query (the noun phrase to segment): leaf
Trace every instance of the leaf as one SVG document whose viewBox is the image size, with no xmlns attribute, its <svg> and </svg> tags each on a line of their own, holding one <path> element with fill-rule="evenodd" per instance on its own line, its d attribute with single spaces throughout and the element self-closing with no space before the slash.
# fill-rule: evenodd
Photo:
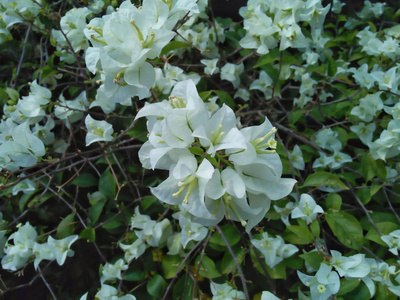
<svg viewBox="0 0 400 300">
<path fill-rule="evenodd" d="M 328 69 L 328 75 L 332 77 L 336 75 L 337 71 L 337 65 L 335 59 L 334 59 L 330 56 L 328 56 L 328 65 L 327 63 Z"/>
<path fill-rule="evenodd" d="M 372 196 L 369 188 L 367 187 L 363 187 L 365 188 L 361 188 L 356 191 L 357 196 L 358 196 L 364 205 L 370 202 Z"/>
<path fill-rule="evenodd" d="M 170 279 L 174 277 L 177 273 L 182 260 L 179 255 L 167 255 L 163 257 L 162 262 L 162 268 L 164 273 L 164 277 L 167 279 Z"/>
<path fill-rule="evenodd" d="M 330 209 L 325 215 L 327 222 L 333 233 L 338 239 L 342 244 L 352 249 L 360 250 L 363 244 L 363 231 L 360 222 L 353 216 L 345 212 L 341 211 L 334 211 Z"/>
<path fill-rule="evenodd" d="M 348 279 L 342 278 L 340 281 L 340 289 L 336 295 L 344 295 L 349 293 L 355 289 L 357 288 L 360 283 L 360 280 L 358 279 Z"/>
<path fill-rule="evenodd" d="M 361 158 L 361 173 L 362 173 L 365 180 L 365 181 L 369 181 L 370 180 L 376 176 L 383 181 L 386 177 L 386 168 L 384 163 L 381 159 L 375 160 L 373 159 L 370 153 L 369 153 Z"/>
<path fill-rule="evenodd" d="M 340 210 L 342 202 L 342 199 L 340 195 L 335 193 L 330 193 L 327 198 L 326 201 L 326 205 L 328 209 L 330 208 L 334 210 Z"/>
<path fill-rule="evenodd" d="M 232 109 L 235 110 L 235 102 L 232 98 L 227 92 L 220 90 L 212 90 L 219 98 L 220 101 L 228 106 Z"/>
<path fill-rule="evenodd" d="M 146 274 L 144 270 L 128 270 L 122 277 L 123 280 L 130 281 L 141 281 L 146 278 Z"/>
<path fill-rule="evenodd" d="M 71 213 L 62 220 L 59 224 L 57 228 L 57 232 L 56 235 L 58 239 L 62 239 L 69 236 L 73 234 L 74 232 L 75 227 L 74 222 L 75 213 Z"/>
<path fill-rule="evenodd" d="M 317 252 L 309 252 L 307 253 L 298 255 L 303 259 L 303 260 L 307 262 L 310 266 L 316 270 L 318 270 L 320 266 L 321 263 L 323 262 L 324 258 L 322 255 Z"/>
<path fill-rule="evenodd" d="M 346 189 L 347 191 L 348 187 L 339 179 L 339 177 L 331 173 L 322 171 L 319 171 L 308 176 L 305 181 L 303 187 L 311 186 L 314 187 L 318 187 L 327 186 L 335 188 Z"/>
<path fill-rule="evenodd" d="M 200 266 L 199 263 L 200 259 L 200 255 L 196 257 L 195 264 L 196 270 L 199 265 L 199 275 L 211 279 L 222 276 L 221 275 L 221 274 L 217 269 L 215 264 L 214 261 L 204 254 L 201 259 Z"/>
<path fill-rule="evenodd" d="M 313 242 L 314 238 L 313 234 L 307 229 L 303 227 L 299 226 L 287 226 L 286 231 L 285 229 L 284 239 L 293 244 L 297 244 L 302 245 L 309 244 Z"/>
<path fill-rule="evenodd" d="M 194 298 L 192 297 L 192 293 L 194 286 L 194 282 L 192 278 L 193 277 L 186 275 L 188 276 L 183 276 L 174 284 L 173 291 L 173 298 L 171 299 L 187 300 L 198 299 L 198 290 L 196 289 L 194 294 Z"/>
<path fill-rule="evenodd" d="M 375 223 L 376 227 L 380 230 L 383 235 L 387 235 L 396 230 L 400 228 L 398 224 L 391 222 L 383 222 L 379 223 Z M 380 245 L 387 247 L 388 246 L 381 238 L 381 236 L 373 226 L 372 226 L 370 230 L 368 232 L 365 237 L 367 239 L 375 242 Z"/>
<path fill-rule="evenodd" d="M 223 256 L 221 266 L 221 270 L 222 274 L 228 274 L 234 271 L 237 267 L 237 265 L 234 259 L 229 251 L 226 251 Z M 232 249 L 236 257 L 239 264 L 243 262 L 245 255 L 245 249 L 239 245 L 234 246 L 236 247 L 232 247 Z"/>
<path fill-rule="evenodd" d="M 81 232 L 79 236 L 80 238 L 85 239 L 88 243 L 90 242 L 94 242 L 96 240 L 96 236 L 95 229 L 91 227 L 88 227 L 81 231 Z"/>
<path fill-rule="evenodd" d="M 109 200 L 113 200 L 115 198 L 116 192 L 116 185 L 115 180 L 109 168 L 107 168 L 100 177 L 98 187 L 99 191 Z"/>
<path fill-rule="evenodd" d="M 167 282 L 163 279 L 163 277 L 157 274 L 153 277 L 152 277 L 146 285 L 146 288 L 149 294 L 154 297 L 156 298 L 160 298 L 162 297 L 167 286 Z"/>
<path fill-rule="evenodd" d="M 240 233 L 238 229 L 233 225 L 229 224 L 226 224 L 221 226 L 221 230 L 226 238 L 228 242 L 231 247 L 237 244 L 240 240 Z M 226 244 L 223 239 L 219 232 L 215 232 L 212 236 L 210 240 L 211 245 L 212 244 L 217 244 L 217 245 L 226 247 Z"/>
<path fill-rule="evenodd" d="M 166 46 L 165 45 L 161 51 L 160 56 L 167 54 L 171 51 L 177 49 L 190 46 L 188 45 L 190 44 L 180 41 L 170 41 Z"/>
<path fill-rule="evenodd" d="M 95 186 L 97 183 L 98 182 L 96 177 L 93 174 L 89 173 L 80 173 L 72 182 L 72 184 L 79 187 L 88 187 Z"/>
<path fill-rule="evenodd" d="M 260 56 L 257 62 L 253 67 L 253 69 L 264 65 L 268 65 L 274 62 L 280 58 L 280 52 L 278 48 L 274 48 L 276 49 L 273 49 L 268 53 L 264 55 Z"/>
</svg>

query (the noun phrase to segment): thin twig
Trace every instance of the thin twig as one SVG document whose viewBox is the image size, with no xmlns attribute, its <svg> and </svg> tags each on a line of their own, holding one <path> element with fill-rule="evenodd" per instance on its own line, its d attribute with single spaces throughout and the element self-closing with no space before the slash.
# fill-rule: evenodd
<svg viewBox="0 0 400 300">
<path fill-rule="evenodd" d="M 246 300 L 250 300 L 249 293 L 248 295 L 248 290 L 246 282 L 244 275 L 237 258 L 230 245 L 227 239 L 221 229 L 217 224 L 215 227 L 220 234 L 230 253 L 235 262 L 236 265 L 238 269 L 239 276 L 241 280 L 243 288 L 243 290 L 245 294 Z"/>
</svg>

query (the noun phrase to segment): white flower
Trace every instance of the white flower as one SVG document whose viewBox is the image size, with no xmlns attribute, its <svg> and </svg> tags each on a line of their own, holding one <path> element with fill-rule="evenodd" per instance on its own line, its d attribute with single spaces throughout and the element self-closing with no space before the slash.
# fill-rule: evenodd
<svg viewBox="0 0 400 300">
<path fill-rule="evenodd" d="M 222 284 L 218 284 L 211 281 L 210 286 L 213 296 L 212 300 L 219 300 L 236 299 L 234 300 L 246 299 L 244 293 L 240 291 L 238 291 L 231 286 L 226 283 Z"/>
<path fill-rule="evenodd" d="M 85 124 L 88 131 L 87 135 L 86 136 L 86 146 L 88 146 L 93 143 L 95 142 L 104 141 L 108 142 L 113 140 L 113 130 L 112 125 L 108 123 L 105 121 L 99 121 L 95 120 L 89 115 L 88 114 L 85 120 Z"/>
<path fill-rule="evenodd" d="M 307 222 L 307 224 L 311 224 L 316 218 L 318 214 L 319 213 L 323 213 L 324 211 L 321 206 L 317 205 L 315 201 L 310 195 L 306 194 L 302 194 L 298 206 L 294 208 L 291 214 L 292 219 L 298 218 L 302 218 L 301 219 Z"/>
<path fill-rule="evenodd" d="M 204 73 L 207 75 L 213 75 L 219 73 L 219 67 L 217 67 L 217 64 L 219 59 L 217 58 L 213 59 L 203 59 L 199 61 L 206 66 L 204 69 Z"/>
<path fill-rule="evenodd" d="M 327 300 L 330 296 L 335 294 L 339 291 L 340 287 L 340 281 L 339 276 L 336 272 L 332 271 L 332 267 L 322 263 L 317 273 L 313 276 L 309 276 L 297 271 L 299 277 L 303 284 L 310 288 L 310 293 L 313 300 Z"/>
<path fill-rule="evenodd" d="M 222 67 L 220 76 L 222 80 L 227 80 L 231 82 L 236 89 L 239 85 L 240 81 L 240 74 L 244 72 L 244 67 L 243 63 L 240 63 L 239 65 L 228 63 Z"/>
<path fill-rule="evenodd" d="M 121 272 L 125 270 L 127 270 L 128 266 L 125 262 L 124 259 L 118 259 L 114 264 L 106 263 L 103 268 L 102 273 L 100 280 L 101 283 L 105 283 L 104 282 L 109 280 L 120 279 L 121 281 L 122 277 Z"/>
<path fill-rule="evenodd" d="M 265 259 L 265 263 L 271 268 L 273 268 L 284 259 L 292 255 L 297 252 L 298 252 L 298 248 L 296 246 L 289 244 L 285 244 L 283 238 L 280 236 L 275 237 L 277 238 L 269 237 L 267 232 L 263 232 L 261 240 L 256 239 L 252 239 L 251 242 L 255 248 L 256 248 L 263 254 Z"/>
</svg>

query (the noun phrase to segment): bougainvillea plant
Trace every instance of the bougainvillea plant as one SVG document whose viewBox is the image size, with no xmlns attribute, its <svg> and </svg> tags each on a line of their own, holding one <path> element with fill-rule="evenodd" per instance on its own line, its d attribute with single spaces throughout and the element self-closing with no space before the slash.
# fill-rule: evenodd
<svg viewBox="0 0 400 300">
<path fill-rule="evenodd" d="M 0 121 L 0 298 L 18 299 L 29 294 L 31 299 L 255 299 L 397 299 L 400 295 L 400 175 L 400 6 L 396 1 L 348 3 L 337 0 L 271 0 L 225 1 L 226 11 L 221 11 L 221 0 L 84 0 L 80 1 L 0 0 L 0 54 L 1 58 L 0 95 L 2 117 Z"/>
</svg>

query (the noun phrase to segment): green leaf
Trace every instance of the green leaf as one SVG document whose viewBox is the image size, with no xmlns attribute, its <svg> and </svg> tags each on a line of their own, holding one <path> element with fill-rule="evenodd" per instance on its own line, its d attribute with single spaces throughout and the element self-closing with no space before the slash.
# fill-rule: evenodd
<svg viewBox="0 0 400 300">
<path fill-rule="evenodd" d="M 116 185 L 115 180 L 109 168 L 107 168 L 100 177 L 99 182 L 98 188 L 101 193 L 109 200 L 113 200 L 115 198 L 116 192 Z"/>
<path fill-rule="evenodd" d="M 370 202 L 372 196 L 369 188 L 367 187 L 363 187 L 365 188 L 361 188 L 356 191 L 357 196 L 359 197 L 363 204 L 366 204 Z"/>
<path fill-rule="evenodd" d="M 391 233 L 391 232 L 399 229 L 400 225 L 397 224 L 392 222 L 380 222 L 382 223 L 377 223 L 375 224 L 376 226 L 380 231 L 383 235 L 387 235 Z M 371 228 L 366 235 L 365 238 L 369 240 L 373 241 L 378 244 L 386 247 L 388 246 L 381 238 L 381 236 L 373 226 Z"/>
<path fill-rule="evenodd" d="M 381 159 L 375 160 L 373 159 L 370 153 L 369 153 L 361 158 L 361 172 L 366 182 L 370 180 L 376 176 L 380 179 L 385 181 L 386 175 L 386 168 L 384 163 Z"/>
<path fill-rule="evenodd" d="M 238 229 L 233 225 L 229 224 L 226 224 L 221 226 L 221 230 L 226 238 L 228 242 L 231 247 L 237 244 L 240 240 L 240 233 Z M 212 244 L 217 244 L 217 245 L 226 247 L 226 244 L 223 239 L 219 232 L 215 232 L 212 236 L 210 240 L 211 245 Z"/>
<path fill-rule="evenodd" d="M 311 252 L 309 252 L 304 254 L 300 254 L 299 257 L 300 257 L 305 261 L 313 268 L 317 270 L 319 269 L 321 263 L 323 262 L 324 258 L 322 255 L 315 251 Z"/>
<path fill-rule="evenodd" d="M 194 286 L 194 282 L 192 278 L 193 277 L 186 275 L 188 276 L 183 276 L 180 278 L 178 280 L 174 285 L 173 290 L 173 298 L 171 299 L 182 300 L 189 300 L 198 299 L 198 290 L 196 289 L 194 293 L 194 299 L 192 295 L 192 294 Z"/>
<path fill-rule="evenodd" d="M 145 279 L 146 274 L 144 270 L 128 270 L 122 277 L 123 280 L 130 281 L 141 281 Z"/>
<path fill-rule="evenodd" d="M 336 295 L 338 296 L 340 295 L 344 295 L 349 293 L 355 289 L 357 288 L 360 283 L 360 280 L 358 279 L 348 279 L 342 278 L 340 281 L 340 289 Z"/>
<path fill-rule="evenodd" d="M 237 267 L 236 263 L 234 259 L 229 251 L 226 251 L 222 259 L 221 268 L 221 272 L 224 274 L 228 274 L 234 271 Z M 241 264 L 243 261 L 245 257 L 245 249 L 239 245 L 234 246 L 236 247 L 232 247 L 232 249 L 236 257 L 239 264 Z"/>
<path fill-rule="evenodd" d="M 308 176 L 305 181 L 303 187 L 307 187 L 309 186 L 314 187 L 318 187 L 327 186 L 335 188 L 346 189 L 347 191 L 348 187 L 339 179 L 339 177 L 331 173 L 322 171 L 319 171 Z"/>
<path fill-rule="evenodd" d="M 172 278 L 177 274 L 179 267 L 182 262 L 182 260 L 179 255 L 165 255 L 167 256 L 163 256 L 162 263 L 162 268 L 164 273 L 164 277 L 167 279 L 171 279 Z"/>
<path fill-rule="evenodd" d="M 306 228 L 299 226 L 287 226 L 285 231 L 284 238 L 284 239 L 293 244 L 303 245 L 312 243 L 314 239 L 314 237 L 312 233 Z"/>
<path fill-rule="evenodd" d="M 339 211 L 341 207 L 342 201 L 342 199 L 340 195 L 335 193 L 330 193 L 327 197 L 326 201 L 326 205 L 328 209 L 330 208 L 334 210 L 338 210 Z"/>
<path fill-rule="evenodd" d="M 80 187 L 88 187 L 95 186 L 98 182 L 97 178 L 92 174 L 90 173 L 80 173 L 72 182 L 72 184 L 77 186 Z"/>
<path fill-rule="evenodd" d="M 73 234 L 74 232 L 75 227 L 74 222 L 75 213 L 71 213 L 62 220 L 59 224 L 57 228 L 57 232 L 56 235 L 58 239 L 62 239 L 69 236 Z"/>
<path fill-rule="evenodd" d="M 162 297 L 167 286 L 167 282 L 163 279 L 163 277 L 157 274 L 153 277 L 152 277 L 146 285 L 146 288 L 149 294 L 154 297 L 156 298 L 160 298 Z"/>
<path fill-rule="evenodd" d="M 268 53 L 264 55 L 260 56 L 257 62 L 253 67 L 253 69 L 264 65 L 268 65 L 274 62 L 280 58 L 280 52 L 278 48 L 274 48 L 276 49 L 273 49 Z"/>
<path fill-rule="evenodd" d="M 172 41 L 167 44 L 167 45 L 163 47 L 160 54 L 161 56 L 166 54 L 173 50 L 181 48 L 188 47 L 189 45 L 190 44 L 180 41 Z"/>
<path fill-rule="evenodd" d="M 96 236 L 95 229 L 91 227 L 88 227 L 81 231 L 80 235 L 80 238 L 85 239 L 88 243 L 90 242 L 94 242 L 96 240 Z"/>
<path fill-rule="evenodd" d="M 328 56 L 328 63 L 327 61 L 328 69 L 328 75 L 332 77 L 336 75 L 337 71 L 337 67 L 336 60 L 331 57 L 333 56 Z"/>
<path fill-rule="evenodd" d="M 343 245 L 352 249 L 360 250 L 363 244 L 363 231 L 360 222 L 353 216 L 345 212 L 341 211 L 336 211 L 329 209 L 325 215 L 327 222 L 333 233 Z"/>
<path fill-rule="evenodd" d="M 195 264 L 196 270 L 199 265 L 199 275 L 211 279 L 222 276 L 221 275 L 221 274 L 217 269 L 215 264 L 213 260 L 208 257 L 209 256 L 203 255 L 202 257 L 200 265 L 199 264 L 200 259 L 200 255 L 196 257 Z"/>
<path fill-rule="evenodd" d="M 220 90 L 213 90 L 214 93 L 218 96 L 220 101 L 228 106 L 232 109 L 235 110 L 235 102 L 232 98 L 227 92 Z"/>
</svg>

